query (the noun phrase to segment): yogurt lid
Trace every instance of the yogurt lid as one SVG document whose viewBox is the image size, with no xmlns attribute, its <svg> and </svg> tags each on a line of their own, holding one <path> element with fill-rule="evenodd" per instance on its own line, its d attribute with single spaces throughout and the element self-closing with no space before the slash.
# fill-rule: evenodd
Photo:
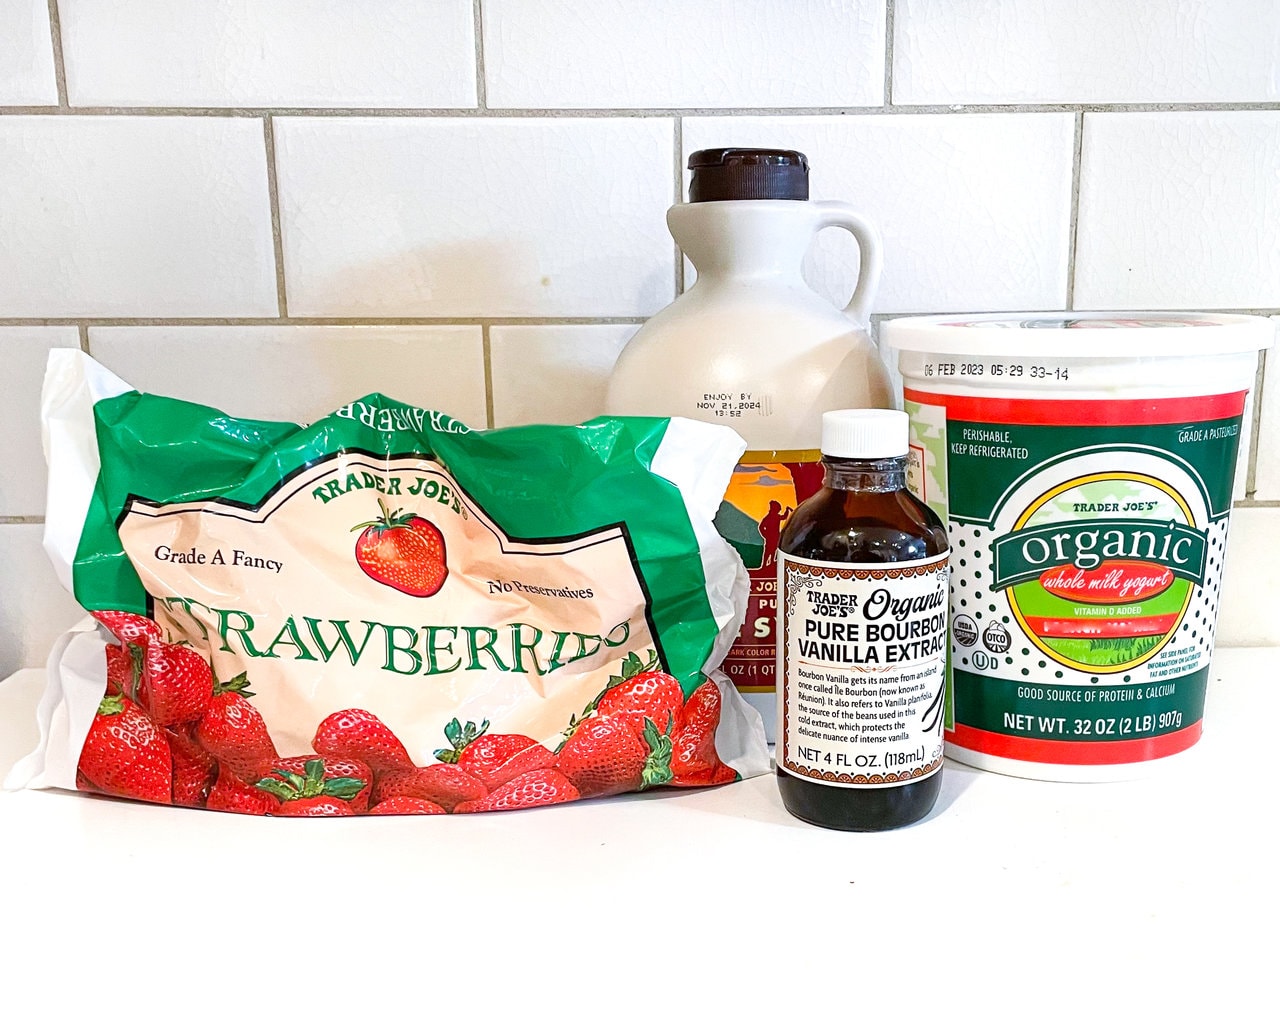
<svg viewBox="0 0 1280 1024">
<path fill-rule="evenodd" d="M 972 313 L 899 318 L 883 322 L 879 327 L 884 344 L 900 350 L 965 355 L 1038 356 L 1112 358 L 1218 355 L 1271 348 L 1277 328 L 1267 317 L 1240 314 L 1183 312 L 1109 312 Z"/>
</svg>

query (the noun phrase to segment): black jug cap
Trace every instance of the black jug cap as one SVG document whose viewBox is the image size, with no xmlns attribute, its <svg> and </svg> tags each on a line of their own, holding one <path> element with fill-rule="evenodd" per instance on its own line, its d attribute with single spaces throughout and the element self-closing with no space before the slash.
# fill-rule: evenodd
<svg viewBox="0 0 1280 1024">
<path fill-rule="evenodd" d="M 713 201 L 763 199 L 807 200 L 809 196 L 808 161 L 803 153 L 788 150 L 756 148 L 716 148 L 697 151 L 690 156 L 688 166 L 692 173 L 689 188 L 689 200 L 694 203 Z"/>
</svg>

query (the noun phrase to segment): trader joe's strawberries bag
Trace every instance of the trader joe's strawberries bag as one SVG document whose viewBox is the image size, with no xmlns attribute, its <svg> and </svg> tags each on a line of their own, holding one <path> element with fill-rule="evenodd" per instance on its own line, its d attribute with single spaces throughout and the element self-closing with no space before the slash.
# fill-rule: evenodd
<svg viewBox="0 0 1280 1024">
<path fill-rule="evenodd" d="M 371 394 L 308 426 L 234 419 L 207 407 L 138 393 L 77 350 L 57 350 L 51 357 L 43 398 L 50 483 L 45 545 L 65 585 L 94 617 L 56 643 L 40 713 L 41 747 L 15 768 L 9 784 L 74 788 L 157 802 L 271 815 L 431 814 L 516 809 L 662 786 L 714 786 L 768 768 L 761 722 L 715 669 L 737 630 L 745 604 L 745 573 L 711 522 L 743 443 L 731 430 L 677 419 L 598 419 L 577 427 L 536 426 L 477 432 L 448 417 Z"/>
</svg>

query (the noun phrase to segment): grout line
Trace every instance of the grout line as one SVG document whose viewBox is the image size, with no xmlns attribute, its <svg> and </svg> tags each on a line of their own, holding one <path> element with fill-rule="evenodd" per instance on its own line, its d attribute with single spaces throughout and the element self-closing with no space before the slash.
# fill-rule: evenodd
<svg viewBox="0 0 1280 1024">
<path fill-rule="evenodd" d="M 168 327 L 327 326 L 385 327 L 390 326 L 547 326 L 644 324 L 648 316 L 526 316 L 307 316 L 261 317 L 125 317 L 60 316 L 56 317 L 0 317 L 0 327 L 84 326 L 89 327 Z M 878 311 L 872 314 L 873 321 L 909 316 L 944 315 L 964 315 L 974 312 L 970 308 Z M 1208 308 L 1197 306 L 1194 311 L 1209 313 L 1238 313 L 1262 316 L 1279 316 L 1280 308 L 1254 309 L 1228 308 Z M 989 311 L 1026 312 L 1022 307 Z"/>
<path fill-rule="evenodd" d="M 645 323 L 646 316 L 607 317 L 543 317 L 418 316 L 394 317 L 286 316 L 282 317 L 96 317 L 0 318 L 0 327 L 73 326 L 84 324 L 91 327 L 313 326 L 481 326 L 489 324 L 507 326 L 617 325 Z"/>
<path fill-rule="evenodd" d="M 48 0 L 48 11 L 59 108 L 64 110 L 69 108 L 60 16 L 57 0 Z"/>
<path fill-rule="evenodd" d="M 0 516 L 0 525 L 44 524 L 45 518 L 42 514 L 41 516 Z"/>
<path fill-rule="evenodd" d="M 487 93 L 485 73 L 482 0 L 473 0 L 473 27 L 475 46 L 475 62 L 477 110 L 487 110 Z"/>
<path fill-rule="evenodd" d="M 1084 113 L 1076 113 L 1075 119 L 1072 174 L 1069 201 L 1069 223 L 1067 280 L 1065 309 L 1070 310 L 1074 309 L 1074 296 L 1079 219 L 1080 197 L 1080 185 L 1082 165 Z"/>
<path fill-rule="evenodd" d="M 288 318 L 285 270 L 277 173 L 277 165 L 273 118 L 268 116 L 263 119 L 263 123 L 270 217 L 272 234 L 279 314 L 281 318 Z"/>
<path fill-rule="evenodd" d="M 1280 508 L 1280 500 L 1266 500 L 1245 499 L 1235 502 L 1233 507 L 1238 508 Z"/>
<path fill-rule="evenodd" d="M 1265 372 L 1268 355 L 1268 350 L 1264 350 L 1259 353 L 1259 357 L 1255 380 L 1251 421 L 1250 450 L 1246 462 L 1245 499 L 1251 499 L 1256 490 L 1256 477 L 1261 427 L 1263 389 L 1265 385 Z"/>
<path fill-rule="evenodd" d="M 495 426 L 491 341 L 490 334 L 490 325 L 486 323 L 482 327 L 483 376 L 484 381 L 486 404 L 486 427 L 491 429 Z"/>
<path fill-rule="evenodd" d="M 887 110 L 892 107 L 893 64 L 894 52 L 895 8 L 895 0 L 886 0 L 885 13 L 885 38 L 883 100 L 884 106 Z"/>
<path fill-rule="evenodd" d="M 79 342 L 80 348 L 85 354 L 90 354 L 89 335 L 89 329 L 88 325 L 84 323 L 79 323 L 78 328 Z"/>
<path fill-rule="evenodd" d="M 684 170 L 683 147 L 683 118 L 678 116 L 673 119 L 674 129 L 673 135 L 674 155 L 674 204 L 680 204 L 683 200 L 683 174 Z M 676 298 L 680 297 L 685 289 L 685 270 L 683 253 L 678 243 L 673 240 L 675 259 L 674 281 Z"/>
<path fill-rule="evenodd" d="M 1261 111 L 1280 111 L 1279 101 L 1247 102 L 1073 104 L 1069 103 L 887 104 L 876 106 L 595 108 L 499 108 L 442 107 L 438 108 L 282 107 L 139 107 L 104 106 L 52 107 L 45 105 L 0 106 L 0 116 L 32 114 L 45 115 L 260 117 L 273 116 L 321 118 L 346 117 L 391 118 L 667 118 L 681 116 L 814 116 L 1021 113 L 1153 113 Z"/>
</svg>

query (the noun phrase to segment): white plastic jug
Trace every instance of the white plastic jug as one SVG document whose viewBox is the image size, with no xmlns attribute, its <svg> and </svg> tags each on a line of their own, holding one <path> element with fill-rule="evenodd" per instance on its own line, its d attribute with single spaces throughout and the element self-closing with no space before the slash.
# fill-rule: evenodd
<svg viewBox="0 0 1280 1024">
<path fill-rule="evenodd" d="M 734 476 L 716 525 L 742 556 L 752 579 L 746 622 L 722 668 L 771 725 L 774 717 L 776 544 L 789 512 L 821 486 L 820 440 L 822 412 L 835 408 L 893 407 L 891 382 L 866 328 L 881 269 L 880 240 L 875 228 L 844 202 L 808 201 L 808 162 L 802 153 L 780 150 L 715 149 L 691 155 L 690 202 L 671 207 L 666 218 L 672 234 L 697 269 L 697 282 L 638 331 L 620 356 L 609 385 L 605 409 L 611 414 L 682 416 L 733 426 L 749 445 Z M 819 230 L 840 227 L 855 236 L 860 254 L 860 272 L 850 303 L 841 310 L 813 291 L 802 276 L 802 263 Z"/>
</svg>

